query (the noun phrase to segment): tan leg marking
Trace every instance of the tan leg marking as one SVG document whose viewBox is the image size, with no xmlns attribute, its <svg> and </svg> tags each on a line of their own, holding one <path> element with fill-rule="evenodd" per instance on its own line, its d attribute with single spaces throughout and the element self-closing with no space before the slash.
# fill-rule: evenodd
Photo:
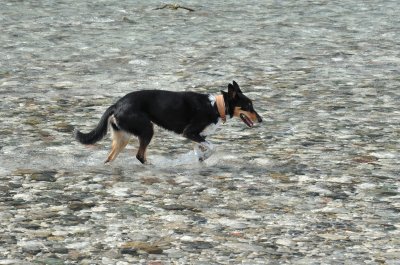
<svg viewBox="0 0 400 265">
<path fill-rule="evenodd" d="M 129 141 L 130 135 L 125 132 L 121 131 L 116 131 L 112 130 L 112 148 L 105 163 L 115 160 L 119 153 L 125 148 Z"/>
</svg>

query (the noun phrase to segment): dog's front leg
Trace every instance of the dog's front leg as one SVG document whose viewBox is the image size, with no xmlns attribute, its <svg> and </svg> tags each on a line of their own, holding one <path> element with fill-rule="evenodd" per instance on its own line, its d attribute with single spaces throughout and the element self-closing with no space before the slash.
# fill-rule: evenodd
<svg viewBox="0 0 400 265">
<path fill-rule="evenodd" d="M 205 137 L 200 135 L 201 131 L 203 130 L 205 126 L 200 126 L 196 125 L 198 126 L 188 126 L 185 130 L 183 134 L 185 137 L 197 143 L 194 149 L 195 153 L 199 160 L 199 161 L 203 161 L 211 156 L 214 150 L 213 146 L 210 142 L 206 141 Z"/>
<path fill-rule="evenodd" d="M 199 161 L 203 161 L 210 157 L 213 153 L 214 151 L 214 147 L 211 142 L 205 141 L 195 145 L 194 150 L 195 153 L 199 160 Z"/>
</svg>

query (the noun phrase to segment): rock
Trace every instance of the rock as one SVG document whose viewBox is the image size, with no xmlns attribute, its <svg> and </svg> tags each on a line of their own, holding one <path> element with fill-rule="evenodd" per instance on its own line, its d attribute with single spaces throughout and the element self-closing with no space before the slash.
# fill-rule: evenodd
<svg viewBox="0 0 400 265">
<path fill-rule="evenodd" d="M 37 126 L 37 125 L 42 123 L 43 121 L 39 118 L 35 117 L 31 117 L 24 121 L 25 124 L 33 126 Z"/>
<path fill-rule="evenodd" d="M 162 182 L 161 181 L 161 179 L 160 178 L 150 177 L 143 177 L 145 178 L 141 178 L 141 183 L 143 184 L 150 185 L 154 184 Z"/>
<path fill-rule="evenodd" d="M 22 251 L 30 254 L 35 255 L 40 252 L 44 247 L 43 243 L 38 241 L 21 241 L 23 242 L 18 242 L 17 245 L 21 247 Z"/>
<path fill-rule="evenodd" d="M 132 256 L 138 255 L 137 250 L 138 249 L 132 248 L 122 248 L 120 252 L 122 253 L 120 254 L 125 254 L 134 255 Z"/>
<path fill-rule="evenodd" d="M 0 185 L 0 192 L 3 194 L 5 194 L 9 192 L 10 188 L 8 185 Z"/>
<path fill-rule="evenodd" d="M 154 213 L 155 212 L 147 208 L 136 205 L 134 205 L 130 204 L 123 207 L 118 208 L 119 213 L 121 216 L 132 217 L 139 217 L 145 215 L 149 215 Z"/>
<path fill-rule="evenodd" d="M 57 82 L 52 84 L 52 85 L 55 89 L 59 89 L 61 90 L 69 88 L 74 86 L 74 83 L 71 81 L 61 81 Z"/>
<path fill-rule="evenodd" d="M 293 243 L 294 242 L 290 239 L 286 238 L 281 238 L 276 240 L 276 244 L 286 246 L 288 247 L 292 245 Z"/>
<path fill-rule="evenodd" d="M 122 18 L 122 21 L 130 24 L 136 24 L 138 23 L 133 20 L 125 16 Z"/>
<path fill-rule="evenodd" d="M 322 234 L 318 234 L 318 236 L 325 239 L 334 241 L 343 240 L 347 240 L 348 238 L 348 236 L 344 235 L 342 235 L 334 233 L 326 233 Z"/>
<path fill-rule="evenodd" d="M 52 251 L 53 253 L 64 254 L 68 254 L 69 250 L 68 248 L 61 246 L 54 246 L 52 247 Z"/>
<path fill-rule="evenodd" d="M 251 252 L 263 252 L 264 250 L 265 249 L 261 246 L 250 244 L 244 243 L 240 243 L 229 242 L 221 244 L 223 245 L 223 246 L 228 248 L 236 253 Z"/>
<path fill-rule="evenodd" d="M 73 132 L 74 128 L 74 126 L 70 124 L 64 122 L 60 122 L 56 124 L 55 127 L 57 131 L 62 132 L 69 133 Z"/>
<path fill-rule="evenodd" d="M 285 183 L 287 183 L 291 180 L 290 179 L 287 175 L 279 173 L 272 173 L 270 174 L 271 178 L 281 181 Z"/>
<path fill-rule="evenodd" d="M 210 249 L 214 247 L 214 244 L 210 242 L 202 241 L 194 241 L 190 242 L 185 242 L 185 244 L 188 248 L 197 250 Z"/>
<path fill-rule="evenodd" d="M 38 264 L 49 265 L 47 264 L 56 265 L 65 265 L 64 260 L 56 257 L 50 257 L 48 258 L 43 258 L 34 260 L 34 264 Z"/>
<path fill-rule="evenodd" d="M 369 155 L 366 155 L 362 156 L 358 156 L 354 158 L 353 159 L 354 162 L 361 163 L 373 163 L 379 160 L 377 157 Z"/>
<path fill-rule="evenodd" d="M 40 224 L 30 222 L 26 223 L 21 223 L 18 225 L 26 229 L 36 230 L 40 228 L 41 227 Z"/>
<path fill-rule="evenodd" d="M 74 211 L 79 211 L 86 208 L 91 208 L 95 206 L 95 203 L 91 202 L 74 201 L 70 201 L 68 205 L 68 208 Z"/>
<path fill-rule="evenodd" d="M 76 226 L 76 225 L 84 223 L 90 217 L 86 216 L 78 216 L 71 214 L 68 214 L 64 215 L 60 218 L 62 225 L 67 226 Z"/>
<path fill-rule="evenodd" d="M 121 248 L 121 254 L 123 254 L 122 252 L 129 254 L 133 253 L 135 256 L 138 249 L 139 250 L 149 253 L 147 254 L 162 254 L 163 252 L 163 250 L 157 246 L 155 245 L 144 242 L 137 241 L 133 241 L 131 242 L 127 242 L 122 245 L 121 244 L 120 250 Z"/>
<path fill-rule="evenodd" d="M 256 213 L 255 211 L 248 210 L 250 211 L 244 211 L 238 212 L 238 216 L 248 220 L 258 220 L 262 219 L 262 215 L 260 213 Z"/>
<path fill-rule="evenodd" d="M 54 171 L 43 171 L 41 172 L 36 172 L 31 174 L 31 179 L 37 181 L 43 181 L 52 182 L 56 181 L 55 174 L 58 172 Z"/>
<path fill-rule="evenodd" d="M 161 205 L 160 207 L 166 210 L 170 210 L 179 211 L 188 210 L 194 212 L 200 212 L 199 210 L 194 207 L 188 205 L 174 204 L 169 204 L 167 205 Z"/>
<path fill-rule="evenodd" d="M 178 259 L 183 257 L 187 254 L 181 250 L 171 249 L 164 251 L 164 254 L 167 254 L 169 258 L 174 259 Z"/>
<path fill-rule="evenodd" d="M 165 264 L 161 261 L 157 260 L 154 260 L 150 261 L 146 264 L 149 265 L 163 265 Z"/>
<path fill-rule="evenodd" d="M 80 250 L 71 249 L 73 250 L 69 250 L 68 254 L 68 258 L 75 261 L 81 260 L 87 257 L 87 255 L 86 254 L 79 251 Z"/>
<path fill-rule="evenodd" d="M 217 222 L 223 226 L 226 226 L 230 228 L 238 230 L 247 228 L 249 226 L 245 223 L 241 221 L 225 218 L 219 218 L 221 219 L 217 219 Z"/>
<path fill-rule="evenodd" d="M 1 233 L 0 236 L 0 241 L 1 243 L 10 244 L 16 244 L 17 242 L 17 240 L 15 236 L 13 235 Z"/>
</svg>

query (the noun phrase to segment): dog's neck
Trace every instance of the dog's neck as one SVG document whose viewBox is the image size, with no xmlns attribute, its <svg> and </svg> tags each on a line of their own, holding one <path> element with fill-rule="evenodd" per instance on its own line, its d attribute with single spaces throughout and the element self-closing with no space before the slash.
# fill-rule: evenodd
<svg viewBox="0 0 400 265">
<path fill-rule="evenodd" d="M 219 115 L 223 123 L 227 122 L 226 121 L 226 110 L 225 103 L 223 95 L 219 95 L 215 96 L 215 101 Z"/>
</svg>

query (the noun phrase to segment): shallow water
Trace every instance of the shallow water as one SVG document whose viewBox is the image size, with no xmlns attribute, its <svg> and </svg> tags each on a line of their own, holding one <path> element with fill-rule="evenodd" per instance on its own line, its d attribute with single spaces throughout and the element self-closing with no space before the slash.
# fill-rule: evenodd
<svg viewBox="0 0 400 265">
<path fill-rule="evenodd" d="M 68 1 L 6 1 L 0 12 L 0 192 L 0 264 L 157 264 L 243 264 L 399 264 L 400 243 L 399 222 L 399 198 L 400 50 L 399 1 L 302 1 L 269 1 L 215 1 L 211 3 L 185 1 L 195 12 L 167 9 L 153 10 L 162 5 L 157 1 L 98 1 L 92 4 Z M 124 94 L 141 89 L 162 89 L 217 93 L 232 80 L 237 80 L 265 121 L 252 129 L 247 129 L 241 121 L 230 120 L 210 140 L 218 150 L 205 164 L 194 161 L 191 143 L 158 127 L 148 151 L 151 165 L 142 166 L 134 157 L 137 145 L 135 139 L 112 165 L 103 164 L 110 147 L 108 138 L 89 148 L 80 145 L 71 137 L 74 126 L 86 131 L 93 128 L 106 108 Z"/>
</svg>

